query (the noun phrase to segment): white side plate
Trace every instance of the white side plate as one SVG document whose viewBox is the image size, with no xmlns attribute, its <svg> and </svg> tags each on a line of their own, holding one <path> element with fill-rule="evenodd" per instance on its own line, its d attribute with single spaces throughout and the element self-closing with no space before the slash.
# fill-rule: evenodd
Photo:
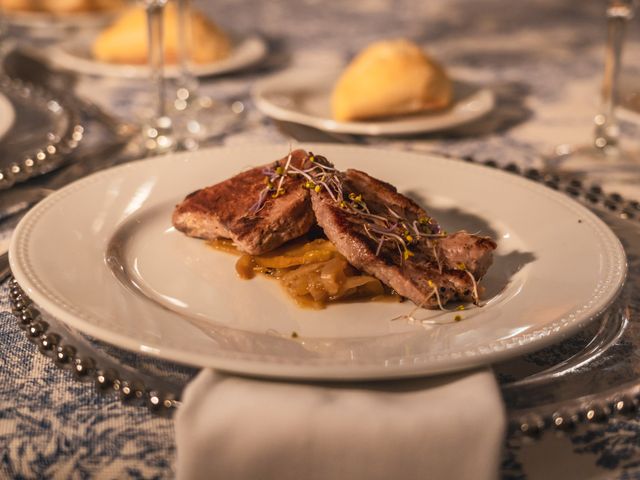
<svg viewBox="0 0 640 480">
<path fill-rule="evenodd" d="M 76 329 L 121 347 L 188 364 L 264 376 L 313 379 L 375 379 L 427 375 L 487 364 L 545 346 L 573 333 L 600 312 L 616 297 L 626 275 L 626 259 L 618 238 L 595 215 L 566 196 L 525 179 L 493 169 L 429 155 L 322 144 L 302 146 L 326 156 L 340 168 L 356 167 L 388 181 L 423 204 L 450 231 L 463 229 L 493 236 L 499 244 L 493 265 L 484 281 L 486 306 L 462 311 L 463 320 L 444 326 L 426 326 L 393 319 L 412 310 L 411 303 L 357 303 L 335 304 L 323 310 L 301 309 L 287 298 L 276 283 L 266 278 L 239 280 L 234 271 L 235 256 L 209 249 L 204 242 L 184 236 L 171 226 L 172 209 L 187 193 L 229 177 L 249 166 L 268 162 L 286 155 L 288 146 L 263 146 L 214 149 L 150 159 L 107 170 L 76 182 L 41 202 L 21 221 L 13 236 L 10 252 L 12 272 L 30 297 L 42 308 Z M 421 317 L 450 322 L 458 312 L 423 311 Z"/>
<path fill-rule="evenodd" d="M 333 120 L 330 109 L 330 98 L 332 89 L 340 72 L 325 72 L 308 69 L 297 69 L 272 76 L 257 83 L 253 88 L 252 95 L 257 107 L 266 115 L 279 120 L 302 124 L 322 130 L 339 133 L 370 135 L 404 135 L 448 129 L 478 119 L 493 109 L 495 102 L 493 92 L 459 80 L 454 80 L 454 103 L 450 108 L 442 111 L 420 113 L 379 120 L 343 122 Z"/>
<path fill-rule="evenodd" d="M 147 65 L 133 65 L 105 63 L 94 59 L 91 52 L 91 47 L 96 36 L 96 32 L 83 32 L 59 44 L 56 44 L 49 48 L 48 60 L 56 66 L 73 72 L 91 75 L 126 78 L 148 78 L 150 73 Z M 233 46 L 231 54 L 228 58 L 212 63 L 194 65 L 192 72 L 197 76 L 211 76 L 229 73 L 249 68 L 264 59 L 267 53 L 267 44 L 262 37 L 255 35 L 233 37 Z M 176 78 L 179 74 L 179 68 L 173 64 L 165 67 L 165 75 L 170 78 Z"/>
</svg>

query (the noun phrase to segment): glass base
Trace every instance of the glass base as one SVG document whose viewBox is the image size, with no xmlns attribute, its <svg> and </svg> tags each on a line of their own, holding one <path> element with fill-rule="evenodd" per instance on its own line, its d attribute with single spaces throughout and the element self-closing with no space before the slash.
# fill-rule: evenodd
<svg viewBox="0 0 640 480">
<path fill-rule="evenodd" d="M 550 156 L 545 159 L 545 166 L 548 171 L 559 173 L 601 170 L 616 170 L 631 167 L 635 169 L 640 169 L 640 151 L 634 150 L 627 150 L 614 147 L 609 147 L 604 149 L 600 149 L 590 146 L 575 147 L 564 145 L 556 147 L 555 155 Z"/>
<path fill-rule="evenodd" d="M 600 149 L 591 146 L 571 147 L 563 145 L 556 148 L 556 154 L 545 158 L 544 173 L 575 179 L 586 180 L 593 184 L 597 184 L 610 191 L 620 192 L 634 190 L 633 197 L 637 197 L 638 187 L 640 187 L 640 150 L 633 150 L 616 148 Z"/>
<path fill-rule="evenodd" d="M 179 148 L 185 150 L 195 150 L 203 146 L 216 143 L 222 137 L 235 131 L 242 125 L 245 114 L 245 105 L 239 101 L 228 103 L 215 102 L 210 97 L 197 97 L 187 103 L 175 102 L 174 107 L 177 113 L 176 120 L 176 131 Z"/>
<path fill-rule="evenodd" d="M 178 143 L 175 136 L 173 122 L 171 118 L 165 116 L 157 119 L 150 119 L 140 120 L 140 127 L 138 132 L 130 137 L 126 147 L 127 154 L 132 157 L 147 157 L 165 154 L 178 150 Z"/>
</svg>

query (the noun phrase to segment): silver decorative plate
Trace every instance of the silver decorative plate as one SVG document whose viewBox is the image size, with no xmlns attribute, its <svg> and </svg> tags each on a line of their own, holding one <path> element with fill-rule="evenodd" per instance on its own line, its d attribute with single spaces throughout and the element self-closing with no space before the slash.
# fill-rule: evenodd
<svg viewBox="0 0 640 480">
<path fill-rule="evenodd" d="M 495 366 L 514 428 L 525 434 L 536 434 L 544 428 L 567 429 L 582 421 L 601 421 L 613 414 L 630 412 L 638 408 L 640 396 L 640 296 L 636 287 L 640 282 L 640 222 L 629 217 L 640 214 L 636 202 L 615 201 L 605 196 L 595 197 L 590 193 L 591 200 L 598 199 L 593 208 L 600 209 L 599 214 L 621 239 L 628 258 L 628 277 L 620 296 L 595 322 L 565 341 L 546 349 Z"/>
<path fill-rule="evenodd" d="M 628 258 L 628 279 L 619 297 L 598 319 L 570 337 L 544 349 L 495 365 L 495 370 L 500 382 L 513 431 L 536 435 L 544 428 L 567 429 L 579 422 L 602 421 L 610 416 L 636 410 L 640 396 L 640 304 L 640 298 L 634 287 L 640 279 L 640 203 L 629 201 L 616 194 L 605 194 L 598 186 L 584 185 L 578 180 L 561 179 L 554 175 L 543 175 L 537 170 L 522 171 L 513 163 L 503 167 L 514 175 L 520 174 L 570 195 L 600 216 L 620 238 Z M 180 404 L 175 399 L 179 389 L 198 371 L 124 351 L 87 337 L 49 317 L 44 320 L 14 280 L 11 289 L 11 296 L 18 321 L 31 337 L 62 366 L 69 366 L 81 377 L 92 378 L 106 391 L 117 392 L 125 399 L 143 399 L 151 407 L 164 406 L 170 409 Z M 488 160 L 487 167 L 497 168 L 495 162 Z M 70 345 L 82 345 L 78 350 Z"/>
<path fill-rule="evenodd" d="M 8 188 L 15 184 L 52 170 L 62 164 L 83 138 L 84 129 L 80 123 L 78 113 L 64 101 L 55 97 L 47 91 L 24 82 L 0 75 L 0 93 L 7 101 L 15 116 L 0 140 L 0 190 Z"/>
</svg>

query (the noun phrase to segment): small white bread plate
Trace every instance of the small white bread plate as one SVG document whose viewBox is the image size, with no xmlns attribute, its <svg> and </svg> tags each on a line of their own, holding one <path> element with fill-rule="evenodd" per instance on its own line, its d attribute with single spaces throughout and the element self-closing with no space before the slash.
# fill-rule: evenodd
<svg viewBox="0 0 640 480">
<path fill-rule="evenodd" d="M 376 120 L 343 122 L 334 120 L 331 115 L 330 102 L 332 89 L 339 75 L 337 71 L 322 72 L 311 69 L 296 69 L 281 73 L 257 82 L 252 91 L 252 96 L 257 107 L 266 115 L 278 120 L 292 122 L 335 133 L 368 135 L 405 135 L 436 131 L 456 127 L 481 117 L 493 109 L 495 101 L 492 90 L 480 88 L 464 81 L 454 79 L 454 102 L 450 108 L 440 111 L 419 113 Z"/>
<path fill-rule="evenodd" d="M 285 296 L 279 285 L 266 277 L 243 281 L 235 276 L 235 256 L 210 249 L 203 241 L 184 236 L 171 226 L 172 208 L 190 192 L 225 179 L 246 168 L 281 158 L 289 152 L 287 146 L 261 146 L 213 149 L 149 159 L 106 170 L 76 182 L 43 200 L 24 217 L 13 235 L 10 251 L 11 268 L 19 283 L 38 306 L 78 330 L 117 346 L 187 364 L 261 376 L 306 379 L 381 379 L 434 374 L 488 364 L 548 345 L 576 331 L 609 305 L 624 282 L 627 261 L 619 240 L 599 218 L 566 196 L 525 179 L 493 169 L 430 155 L 325 144 L 300 146 L 326 156 L 340 168 L 355 167 L 391 183 L 421 203 L 449 231 L 461 229 L 492 236 L 499 244 L 493 265 L 483 282 L 486 305 L 463 310 L 461 322 L 451 322 L 458 311 L 422 311 L 416 316 L 450 324 L 431 327 L 394 318 L 412 311 L 411 303 L 356 302 L 333 305 L 323 310 L 301 309 Z"/>
<path fill-rule="evenodd" d="M 57 67 L 70 71 L 83 74 L 110 77 L 148 79 L 150 74 L 149 68 L 145 65 L 112 64 L 96 60 L 91 53 L 91 48 L 96 36 L 96 32 L 82 32 L 65 41 L 54 45 L 48 49 L 47 59 Z M 264 59 L 268 50 L 266 42 L 263 38 L 257 35 L 232 37 L 233 45 L 230 56 L 221 60 L 205 64 L 197 64 L 192 67 L 192 73 L 197 76 L 212 76 L 236 72 L 253 66 Z M 177 78 L 180 73 L 178 66 L 168 64 L 165 68 L 165 75 L 170 78 Z"/>
</svg>

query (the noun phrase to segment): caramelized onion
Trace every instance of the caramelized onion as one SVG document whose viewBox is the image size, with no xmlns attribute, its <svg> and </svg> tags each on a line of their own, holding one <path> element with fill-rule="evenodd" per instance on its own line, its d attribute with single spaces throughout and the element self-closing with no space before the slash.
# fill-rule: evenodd
<svg viewBox="0 0 640 480">
<path fill-rule="evenodd" d="M 262 273 L 278 279 L 289 295 L 295 299 L 299 305 L 315 308 L 324 308 L 327 303 L 356 298 L 374 301 L 400 300 L 399 296 L 392 292 L 374 277 L 363 274 L 348 263 L 331 242 L 323 238 L 311 240 L 300 239 L 289 243 L 268 254 L 254 255 L 241 254 L 229 240 L 216 240 L 208 243 L 215 249 L 240 255 L 236 265 L 236 271 L 241 278 L 250 279 L 257 273 Z"/>
</svg>

